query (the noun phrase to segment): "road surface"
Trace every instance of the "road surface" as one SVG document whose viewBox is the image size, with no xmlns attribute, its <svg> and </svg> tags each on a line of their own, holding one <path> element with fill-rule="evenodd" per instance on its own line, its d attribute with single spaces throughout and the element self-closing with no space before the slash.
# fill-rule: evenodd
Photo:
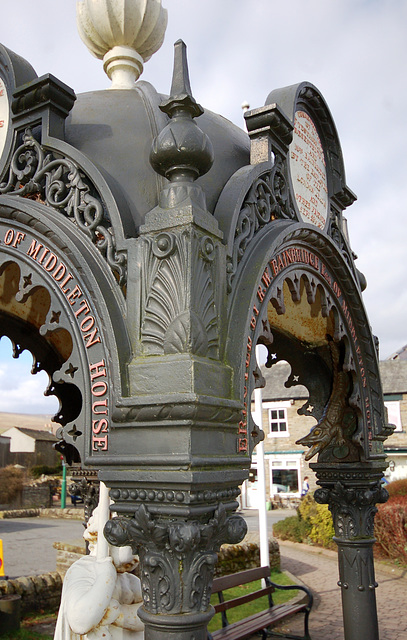
<svg viewBox="0 0 407 640">
<path fill-rule="evenodd" d="M 31 518 L 0 519 L 0 538 L 3 542 L 4 568 L 5 574 L 12 578 L 21 576 L 38 575 L 56 570 L 56 551 L 53 547 L 54 541 L 75 543 L 81 540 L 84 526 L 80 520 L 62 519 L 49 519 L 38 517 Z M 272 535 L 272 527 L 273 523 L 291 515 L 296 512 L 286 509 L 267 512 L 268 530 L 268 535 Z M 258 531 L 258 512 L 254 510 L 244 510 L 241 514 L 247 520 L 249 533 Z"/>
<path fill-rule="evenodd" d="M 56 550 L 52 547 L 55 541 L 71 542 L 80 541 L 84 528 L 81 520 L 59 519 L 48 519 L 37 517 L 30 518 L 0 519 L 0 538 L 3 542 L 4 572 L 10 578 L 33 575 L 38 575 L 56 570 Z"/>
</svg>

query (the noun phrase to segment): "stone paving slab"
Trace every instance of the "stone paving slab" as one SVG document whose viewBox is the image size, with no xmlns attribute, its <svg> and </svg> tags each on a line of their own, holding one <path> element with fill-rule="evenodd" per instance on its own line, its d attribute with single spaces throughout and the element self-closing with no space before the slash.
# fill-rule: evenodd
<svg viewBox="0 0 407 640">
<path fill-rule="evenodd" d="M 281 569 L 289 571 L 303 581 L 313 591 L 315 600 L 314 605 L 310 618 L 310 631 L 312 640 L 344 640 L 342 616 L 341 593 L 337 585 L 338 577 L 337 552 L 323 550 L 301 544 L 279 541 L 281 556 Z M 407 640 L 407 570 L 402 570 L 377 562 L 375 566 L 376 579 L 379 584 L 376 594 L 378 610 L 380 640 Z M 284 632 L 302 633 L 302 619 L 294 620 L 284 626 Z M 362 637 L 359 640 L 370 640 Z"/>
</svg>

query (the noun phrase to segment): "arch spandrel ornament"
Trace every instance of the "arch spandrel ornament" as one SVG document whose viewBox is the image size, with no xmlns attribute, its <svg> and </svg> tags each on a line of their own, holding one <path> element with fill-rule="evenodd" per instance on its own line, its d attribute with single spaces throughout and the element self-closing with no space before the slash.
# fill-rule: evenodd
<svg viewBox="0 0 407 640">
<path fill-rule="evenodd" d="M 7 113 L 7 135 L 0 139 L 0 194 L 23 197 L 44 203 L 58 214 L 69 220 L 84 234 L 89 237 L 116 277 L 125 293 L 127 276 L 127 249 L 126 238 L 135 235 L 135 225 L 122 194 L 113 193 L 116 188 L 86 156 L 65 141 L 65 123 L 76 100 L 76 95 L 72 89 L 50 74 L 38 78 L 30 64 L 0 44 L 0 99 L 0 121 L 2 110 Z"/>
<path fill-rule="evenodd" d="M 254 346 L 259 342 L 267 344 L 269 352 L 269 366 L 281 359 L 287 359 L 292 366 L 292 376 L 309 389 L 311 396 L 302 411 L 313 416 L 319 423 L 309 435 L 304 434 L 301 444 L 310 447 L 311 457 L 318 453 L 320 462 L 329 460 L 336 463 L 384 460 L 382 442 L 392 432 L 385 421 L 376 350 L 358 288 L 341 254 L 331 240 L 314 228 L 296 223 L 280 223 L 267 229 L 245 257 L 231 297 L 231 319 L 244 315 L 244 322 L 230 322 L 229 335 L 232 345 L 238 339 L 248 353 L 235 379 L 236 391 L 244 403 L 255 386 Z M 249 423 L 241 427 L 243 440 L 256 431 Z M 322 368 L 314 383 L 312 372 Z M 242 419 L 246 418 L 247 408 L 244 404 Z M 237 445 L 244 451 L 244 441 Z M 253 265 L 257 265 L 255 276 Z"/>
<path fill-rule="evenodd" d="M 309 359 L 312 349 L 325 365 L 325 381 L 329 379 L 330 394 L 305 407 L 317 421 L 314 431 L 301 439 L 301 444 L 309 446 L 308 458 L 318 455 L 319 463 L 329 458 L 327 450 L 336 450 L 331 462 L 383 459 L 382 441 L 392 432 L 385 422 L 376 351 L 361 297 L 366 280 L 355 267 L 353 254 L 349 244 L 343 210 L 356 199 L 347 186 L 340 143 L 332 117 L 322 96 L 312 84 L 305 82 L 269 93 L 265 107 L 246 112 L 245 117 L 251 141 L 251 165 L 240 169 L 226 184 L 215 213 L 225 237 L 228 258 L 229 316 L 228 346 L 239 343 L 246 354 L 243 362 L 230 351 L 235 373 L 235 391 L 243 405 L 237 447 L 242 454 L 248 453 L 261 436 L 251 419 L 248 403 L 253 387 L 259 384 L 259 374 L 253 355 L 258 341 L 265 343 L 275 352 L 277 343 L 284 344 L 296 359 Z M 348 423 L 346 434 L 353 430 L 350 444 L 345 444 L 341 427 L 326 427 L 335 413 Z M 322 390 L 324 377 L 323 373 L 317 386 L 309 379 L 307 384 Z M 287 336 L 291 338 L 295 348 L 288 347 Z"/>
<path fill-rule="evenodd" d="M 12 340 L 16 355 L 24 349 L 30 350 L 34 357 L 33 373 L 42 369 L 48 372 L 50 381 L 45 393 L 58 396 L 60 407 L 53 420 L 62 426 L 60 449 L 70 463 L 80 461 L 82 465 L 103 466 L 112 451 L 110 438 L 115 397 L 120 391 L 125 393 L 127 384 L 116 341 L 121 343 L 121 360 L 128 360 L 129 342 L 123 319 L 122 299 L 119 286 L 110 271 L 103 270 L 103 260 L 90 241 L 81 242 L 72 231 L 71 225 L 63 219 L 53 220 L 47 207 L 18 197 L 2 196 L 0 204 L 0 312 L 2 319 L 2 332 Z M 115 446 L 120 446 L 119 437 Z"/>
</svg>

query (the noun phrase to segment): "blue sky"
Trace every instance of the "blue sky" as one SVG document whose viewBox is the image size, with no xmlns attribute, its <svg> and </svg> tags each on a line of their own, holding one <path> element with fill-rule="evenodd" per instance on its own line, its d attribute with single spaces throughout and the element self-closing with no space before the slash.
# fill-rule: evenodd
<svg viewBox="0 0 407 640">
<path fill-rule="evenodd" d="M 252 108 L 261 106 L 272 89 L 306 80 L 316 85 L 326 99 L 336 124 L 343 150 L 348 185 L 359 198 L 347 213 L 352 248 L 358 256 L 357 267 L 367 276 L 368 286 L 364 298 L 373 331 L 380 338 L 382 359 L 407 343 L 407 264 L 406 255 L 407 237 L 406 120 L 407 88 L 406 74 L 407 62 L 407 2 L 402 0 L 287 0 L 283 3 L 267 0 L 162 0 L 168 10 L 169 22 L 164 45 L 146 65 L 142 79 L 151 82 L 161 93 L 168 93 L 171 82 L 174 41 L 181 37 L 187 44 L 192 89 L 197 102 L 243 127 L 241 104 L 247 100 Z M 109 87 L 109 82 L 102 69 L 102 63 L 89 53 L 76 32 L 75 0 L 15 0 L 2 3 L 0 41 L 30 61 L 38 74 L 52 73 L 79 93 Z M 11 373 L 0 342 L 0 382 L 8 380 L 7 396 L 12 399 Z M 37 399 L 37 392 L 30 387 L 31 406 L 38 412 L 53 413 Z M 7 403 L 7 397 L 0 402 L 0 411 L 15 410 L 3 408 Z M 23 373 L 17 373 L 15 380 L 20 384 Z"/>
</svg>

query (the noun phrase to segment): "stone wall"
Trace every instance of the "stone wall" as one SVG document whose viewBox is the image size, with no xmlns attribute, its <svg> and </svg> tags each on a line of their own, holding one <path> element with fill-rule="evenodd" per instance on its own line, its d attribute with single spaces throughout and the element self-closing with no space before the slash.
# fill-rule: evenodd
<svg viewBox="0 0 407 640">
<path fill-rule="evenodd" d="M 33 483 L 30 485 L 25 485 L 20 493 L 7 505 L 1 505 L 1 507 L 9 511 L 14 510 L 47 508 L 51 507 L 52 503 L 51 485 L 46 481 L 45 483 Z"/>
<path fill-rule="evenodd" d="M 85 542 L 84 540 L 82 545 L 74 545 L 66 543 L 59 542 L 55 542 L 53 546 L 57 551 L 56 568 L 57 572 L 64 577 L 66 572 L 71 565 L 77 560 L 81 558 L 86 552 Z"/>
<path fill-rule="evenodd" d="M 56 508 L 51 508 L 47 509 L 13 509 L 15 510 L 6 509 L 0 511 L 0 519 L 35 517 L 56 518 L 64 518 L 75 519 L 84 521 L 85 517 L 83 508 L 68 508 L 64 509 Z"/>
<path fill-rule="evenodd" d="M 24 577 L 8 580 L 0 580 L 0 597 L 8 595 L 21 595 L 21 614 L 23 617 L 27 614 L 41 610 L 51 610 L 56 611 L 59 607 L 62 588 L 62 576 L 57 572 L 51 572 L 44 575 Z"/>
<path fill-rule="evenodd" d="M 215 569 L 216 576 L 225 575 L 261 566 L 260 565 L 260 550 L 258 541 L 255 534 L 252 536 L 248 535 L 241 544 L 231 545 L 223 545 L 218 554 L 218 563 Z M 63 576 L 71 565 L 85 553 L 85 546 L 79 546 L 66 543 L 55 542 L 53 546 L 57 551 L 56 569 Z M 278 542 L 275 538 L 269 538 L 269 547 L 270 567 L 273 569 L 280 569 L 280 552 Z"/>
<path fill-rule="evenodd" d="M 218 563 L 215 568 L 215 576 L 227 575 L 248 569 L 255 568 L 260 566 L 260 550 L 258 542 L 254 541 L 250 541 L 250 538 L 246 538 L 241 544 L 233 545 L 223 545 L 218 554 Z M 280 554 L 279 545 L 276 539 L 272 538 L 269 541 L 269 548 L 270 568 L 280 570 Z"/>
</svg>

